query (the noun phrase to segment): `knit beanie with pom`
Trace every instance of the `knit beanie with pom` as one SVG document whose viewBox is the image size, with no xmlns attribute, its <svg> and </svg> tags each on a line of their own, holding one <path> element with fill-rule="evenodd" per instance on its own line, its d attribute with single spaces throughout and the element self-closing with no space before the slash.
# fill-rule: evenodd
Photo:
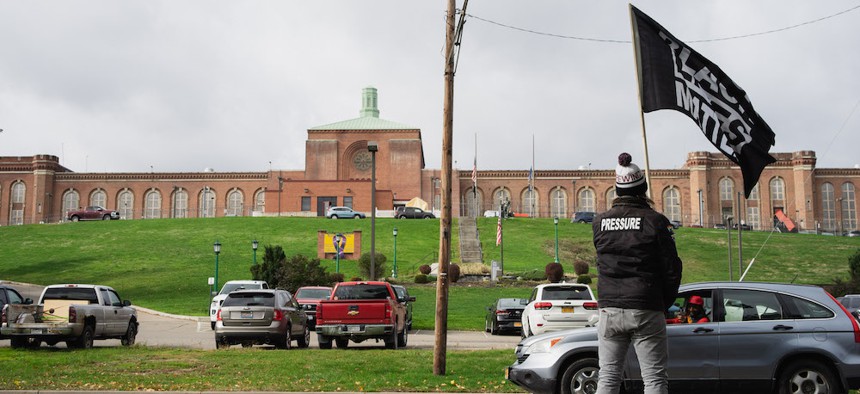
<svg viewBox="0 0 860 394">
<path fill-rule="evenodd" d="M 616 195 L 621 196 L 645 195 L 647 188 L 647 183 L 643 173 L 637 165 L 632 163 L 632 156 L 628 153 L 624 152 L 619 155 L 618 160 L 618 165 L 616 168 Z"/>
</svg>

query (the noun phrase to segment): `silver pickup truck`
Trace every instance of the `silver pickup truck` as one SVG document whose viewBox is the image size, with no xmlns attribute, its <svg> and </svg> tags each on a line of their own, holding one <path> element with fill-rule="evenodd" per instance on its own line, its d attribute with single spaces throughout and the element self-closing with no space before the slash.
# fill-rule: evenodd
<svg viewBox="0 0 860 394">
<path fill-rule="evenodd" d="M 136 311 L 128 300 L 123 301 L 114 289 L 106 286 L 77 284 L 48 285 L 44 290 L 37 304 L 10 304 L 5 306 L 2 312 L 0 323 L 0 334 L 11 339 L 12 348 L 29 347 L 39 347 L 43 341 L 51 347 L 64 340 L 69 348 L 91 348 L 95 339 L 120 339 L 123 346 L 129 346 L 134 344 L 138 330 L 138 323 Z"/>
</svg>

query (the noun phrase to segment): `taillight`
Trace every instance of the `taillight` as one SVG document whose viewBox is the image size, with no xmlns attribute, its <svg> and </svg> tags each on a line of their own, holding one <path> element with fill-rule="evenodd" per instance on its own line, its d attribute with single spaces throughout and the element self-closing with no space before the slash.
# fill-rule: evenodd
<svg viewBox="0 0 860 394">
<path fill-rule="evenodd" d="M 553 304 L 550 302 L 539 302 L 535 303 L 534 308 L 537 310 L 548 310 L 552 308 Z"/>
<path fill-rule="evenodd" d="M 218 309 L 216 316 L 216 320 L 218 321 L 222 321 L 221 314 L 221 309 Z"/>
<path fill-rule="evenodd" d="M 584 309 L 589 310 L 597 310 L 598 308 L 598 303 L 596 302 L 584 302 L 583 305 Z"/>
<path fill-rule="evenodd" d="M 276 309 L 274 311 L 274 315 L 273 320 L 279 321 L 284 319 L 284 315 L 283 311 Z"/>
<path fill-rule="evenodd" d="M 70 305 L 68 308 L 69 318 L 68 322 L 69 321 L 71 323 L 75 323 L 77 320 L 77 314 L 76 309 L 75 307 Z"/>
<path fill-rule="evenodd" d="M 827 291 L 827 294 L 841 309 L 849 318 L 853 326 L 854 338 L 855 343 L 860 343 L 860 327 L 856 318 L 839 302 Z"/>
<path fill-rule="evenodd" d="M 8 305 L 9 304 L 5 305 L 4 306 L 0 312 L 0 324 L 7 323 L 7 313 Z"/>
<path fill-rule="evenodd" d="M 392 311 L 391 309 L 391 305 L 390 304 L 386 304 L 385 309 L 385 318 L 390 320 Z"/>
</svg>

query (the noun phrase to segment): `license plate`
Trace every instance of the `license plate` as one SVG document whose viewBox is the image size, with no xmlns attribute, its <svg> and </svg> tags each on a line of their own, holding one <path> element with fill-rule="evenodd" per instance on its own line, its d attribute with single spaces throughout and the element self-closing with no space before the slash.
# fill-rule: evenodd
<svg viewBox="0 0 860 394">
<path fill-rule="evenodd" d="M 240 317 L 243 319 L 252 319 L 253 317 L 253 312 L 247 311 L 242 311 Z"/>
<path fill-rule="evenodd" d="M 520 322 L 515 322 L 514 325 L 514 327 L 522 327 L 522 323 Z"/>
<path fill-rule="evenodd" d="M 44 334 L 44 330 L 42 329 L 31 329 L 30 332 L 32 334 Z"/>
<path fill-rule="evenodd" d="M 355 326 L 349 326 L 347 327 L 347 331 L 353 333 L 357 332 L 361 332 L 361 326 L 357 326 L 357 325 Z"/>
<path fill-rule="evenodd" d="M 308 320 L 312 320 L 315 318 L 313 317 L 315 316 L 311 315 L 306 316 L 308 317 Z"/>
<path fill-rule="evenodd" d="M 572 306 L 562 306 L 562 313 L 573 313 L 574 311 L 574 307 Z"/>
</svg>

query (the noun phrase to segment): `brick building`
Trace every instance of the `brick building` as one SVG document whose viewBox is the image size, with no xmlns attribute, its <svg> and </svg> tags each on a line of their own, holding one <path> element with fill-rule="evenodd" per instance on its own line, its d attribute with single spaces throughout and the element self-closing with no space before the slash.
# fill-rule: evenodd
<svg viewBox="0 0 860 394">
<path fill-rule="evenodd" d="M 368 141 L 376 142 L 376 199 L 379 216 L 390 215 L 395 206 L 403 205 L 418 196 L 436 210 L 440 209 L 440 169 L 425 169 L 422 135 L 419 128 L 379 118 L 376 88 L 364 88 L 360 117 L 307 129 L 305 168 L 301 170 L 272 170 L 263 172 L 125 173 L 78 173 L 61 166 L 57 156 L 0 157 L 0 225 L 61 222 L 67 211 L 92 204 L 119 210 L 123 219 L 240 216 L 321 216 L 330 205 L 344 205 L 368 213 L 371 209 L 371 176 L 373 156 L 367 149 Z M 860 180 L 860 168 L 818 169 L 813 151 L 772 154 L 779 160 L 765 169 L 750 200 L 737 196 L 743 189 L 740 169 L 719 153 L 690 152 L 682 169 L 650 171 L 651 193 L 656 209 L 686 225 L 712 226 L 730 215 L 757 229 L 770 229 L 774 212 L 781 211 L 803 230 L 841 232 L 858 229 L 855 190 Z M 477 189 L 472 184 L 471 170 L 455 171 L 452 196 L 458 196 L 452 207 L 454 215 L 480 215 L 486 210 L 499 210 L 499 202 L 509 198 L 513 210 L 533 216 L 570 218 L 577 211 L 603 211 L 614 196 L 614 169 L 535 170 L 533 188 L 529 189 L 529 170 L 490 170 L 477 172 Z"/>
</svg>

